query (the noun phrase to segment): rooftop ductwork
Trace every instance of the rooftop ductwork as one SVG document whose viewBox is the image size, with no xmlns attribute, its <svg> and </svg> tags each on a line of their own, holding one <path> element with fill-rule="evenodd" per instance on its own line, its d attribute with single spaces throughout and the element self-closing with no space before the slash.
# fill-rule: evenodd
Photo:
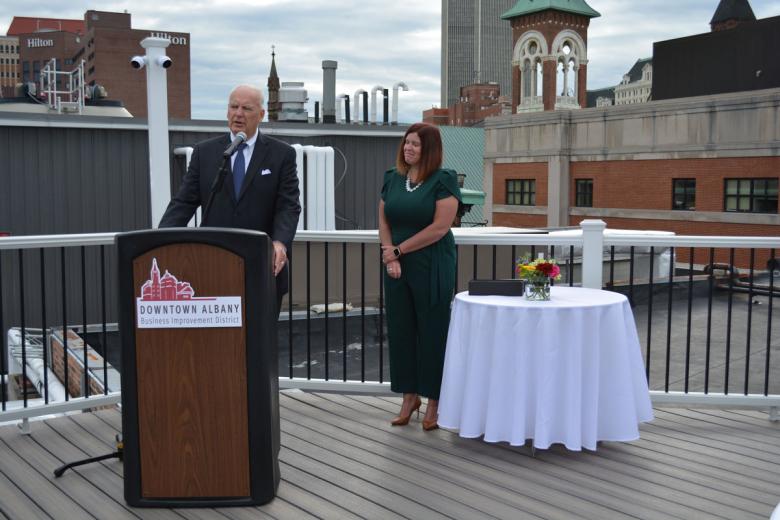
<svg viewBox="0 0 780 520">
<path fill-rule="evenodd" d="M 323 123 L 336 123 L 336 77 L 337 61 L 329 60 L 322 60 L 323 76 L 323 87 L 322 110 Z"/>
<path fill-rule="evenodd" d="M 403 82 L 398 82 L 393 86 L 392 109 L 392 117 L 390 122 L 393 126 L 398 124 L 398 102 L 399 88 L 405 91 L 409 90 L 408 86 Z"/>
<path fill-rule="evenodd" d="M 353 103 L 354 119 L 356 123 L 363 124 L 368 124 L 368 116 L 367 93 L 364 89 L 359 89 L 354 92 L 353 98 Z M 359 100 L 362 95 L 362 105 L 363 115 L 362 120 L 358 110 L 359 104 Z"/>
<path fill-rule="evenodd" d="M 377 117 L 377 105 L 376 92 L 381 92 L 385 89 L 381 86 L 377 85 L 372 88 L 371 93 L 370 121 L 370 124 L 378 124 Z"/>
</svg>

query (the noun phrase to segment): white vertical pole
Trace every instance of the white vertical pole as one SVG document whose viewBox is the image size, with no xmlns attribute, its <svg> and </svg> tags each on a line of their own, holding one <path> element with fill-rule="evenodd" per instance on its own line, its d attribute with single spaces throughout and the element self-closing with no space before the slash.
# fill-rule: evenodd
<svg viewBox="0 0 780 520">
<path fill-rule="evenodd" d="M 583 236 L 582 271 L 582 286 L 587 288 L 602 289 L 602 284 L 603 270 L 602 266 L 603 258 L 603 253 L 604 231 L 607 225 L 604 221 L 596 219 L 597 220 L 583 220 L 580 224 Z"/>
<path fill-rule="evenodd" d="M 158 58 L 165 56 L 165 50 L 170 44 L 170 40 L 163 38 L 148 37 L 141 41 L 141 46 L 146 49 L 147 98 L 149 155 L 150 195 L 151 217 L 152 227 L 156 227 L 160 220 L 171 197 L 170 182 L 168 119 L 167 88 L 167 70 L 158 63 Z"/>
</svg>

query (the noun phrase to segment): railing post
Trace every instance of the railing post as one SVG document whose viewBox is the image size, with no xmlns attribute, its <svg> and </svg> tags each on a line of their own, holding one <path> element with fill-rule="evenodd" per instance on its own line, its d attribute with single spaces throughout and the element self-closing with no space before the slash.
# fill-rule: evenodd
<svg viewBox="0 0 780 520">
<path fill-rule="evenodd" d="M 604 231 L 606 228 L 606 223 L 601 220 L 583 220 L 580 224 L 583 236 L 582 269 L 582 286 L 588 288 L 601 289 L 602 285 L 603 267 L 602 269 L 603 257 Z"/>
</svg>

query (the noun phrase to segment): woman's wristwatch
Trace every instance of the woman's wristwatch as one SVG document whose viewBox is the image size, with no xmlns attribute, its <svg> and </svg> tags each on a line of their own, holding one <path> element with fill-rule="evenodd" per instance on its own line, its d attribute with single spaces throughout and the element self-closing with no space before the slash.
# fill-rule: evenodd
<svg viewBox="0 0 780 520">
<path fill-rule="evenodd" d="M 400 258 L 402 254 L 402 252 L 400 248 L 400 246 L 395 246 L 392 251 L 395 257 L 396 258 Z"/>
</svg>

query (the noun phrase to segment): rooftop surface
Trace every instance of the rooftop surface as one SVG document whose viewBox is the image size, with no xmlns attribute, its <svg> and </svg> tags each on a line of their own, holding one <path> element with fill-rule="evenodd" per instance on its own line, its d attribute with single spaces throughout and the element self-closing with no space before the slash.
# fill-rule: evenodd
<svg viewBox="0 0 780 520">
<path fill-rule="evenodd" d="M 157 519 L 354 518 L 435 518 L 658 519 L 767 519 L 780 499 L 780 423 L 768 421 L 766 413 L 746 410 L 692 409 L 655 409 L 656 420 L 641 427 L 641 440 L 625 443 L 601 442 L 597 451 L 570 452 L 557 445 L 544 451 L 461 438 L 451 431 L 423 432 L 416 417 L 407 427 L 392 428 L 389 422 L 399 409 L 400 399 L 284 391 L 281 396 L 281 481 L 276 499 L 259 508 L 181 509 L 133 509 L 124 503 L 121 461 L 113 460 L 83 466 L 54 480 L 52 470 L 64 463 L 113 451 L 114 435 L 121 430 L 121 414 L 115 410 L 79 414 L 32 423 L 32 436 L 21 435 L 15 426 L 0 427 L 0 518 L 153 518 Z"/>
</svg>

